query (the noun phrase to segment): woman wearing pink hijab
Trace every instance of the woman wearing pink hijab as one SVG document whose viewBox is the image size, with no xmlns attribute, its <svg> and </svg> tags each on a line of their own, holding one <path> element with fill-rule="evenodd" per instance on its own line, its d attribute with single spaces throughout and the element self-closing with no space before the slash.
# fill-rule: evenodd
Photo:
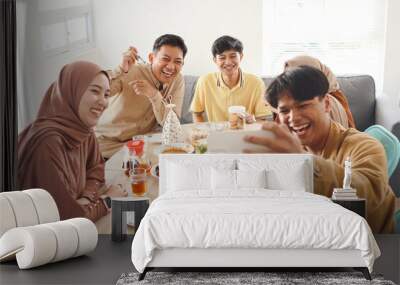
<svg viewBox="0 0 400 285">
<path fill-rule="evenodd" d="M 110 90 L 108 74 L 95 64 L 83 61 L 78 61 L 64 66 L 57 79 L 48 89 L 41 104 L 36 120 L 26 128 L 18 137 L 18 183 L 21 189 L 34 188 L 42 188 L 48 191 L 55 200 L 62 220 L 74 217 L 85 217 L 95 221 L 107 214 L 107 208 L 103 200 L 99 195 L 99 191 L 104 185 L 104 161 L 100 154 L 99 147 L 93 129 L 102 113 L 108 104 L 107 100 Z M 112 187 L 105 193 L 109 196 L 126 196 L 126 192 L 122 191 L 119 187 Z"/>
</svg>

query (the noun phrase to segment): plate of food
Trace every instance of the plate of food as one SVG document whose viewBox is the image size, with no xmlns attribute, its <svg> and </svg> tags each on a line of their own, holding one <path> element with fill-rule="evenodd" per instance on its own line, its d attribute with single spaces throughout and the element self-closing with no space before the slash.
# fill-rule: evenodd
<svg viewBox="0 0 400 285">
<path fill-rule="evenodd" d="M 185 143 L 176 143 L 172 144 L 162 145 L 158 147 L 154 150 L 155 155 L 156 154 L 181 154 L 192 153 L 194 152 L 194 148 L 191 144 Z"/>
<path fill-rule="evenodd" d="M 158 178 L 159 178 L 159 165 L 157 164 L 152 167 L 150 172 L 153 177 Z"/>
</svg>

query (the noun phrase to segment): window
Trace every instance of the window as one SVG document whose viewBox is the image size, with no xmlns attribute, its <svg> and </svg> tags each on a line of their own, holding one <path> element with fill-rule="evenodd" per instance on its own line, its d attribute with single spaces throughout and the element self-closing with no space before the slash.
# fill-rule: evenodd
<svg viewBox="0 0 400 285">
<path fill-rule="evenodd" d="M 87 2 L 77 6 L 54 7 L 56 8 L 42 11 L 40 15 L 40 25 L 41 47 L 42 52 L 46 55 L 56 55 L 71 52 L 82 51 L 94 46 L 92 13 L 91 2 Z"/>
<path fill-rule="evenodd" d="M 263 0 L 263 74 L 268 75 L 275 75 L 282 72 L 285 60 L 301 54 L 306 54 L 317 58 L 330 67 L 335 74 L 368 74 L 374 77 L 378 90 L 381 90 L 383 82 L 384 44 L 386 5 L 386 0 Z"/>
</svg>

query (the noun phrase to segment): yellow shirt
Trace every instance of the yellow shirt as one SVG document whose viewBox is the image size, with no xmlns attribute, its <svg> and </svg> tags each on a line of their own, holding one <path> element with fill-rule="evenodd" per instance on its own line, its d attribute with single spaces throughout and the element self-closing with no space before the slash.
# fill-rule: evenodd
<svg viewBox="0 0 400 285">
<path fill-rule="evenodd" d="M 222 79 L 222 75 L 220 72 L 216 72 L 205 75 L 199 78 L 197 83 L 193 100 L 191 106 L 191 111 L 197 113 L 205 111 L 209 122 L 228 121 L 228 109 L 230 106 L 237 105 L 245 106 L 246 110 L 249 114 L 253 114 L 256 118 L 271 115 L 271 113 L 265 105 L 263 98 L 265 91 L 265 85 L 261 79 L 254 75 L 242 72 L 238 84 L 230 90 L 226 85 Z"/>
<path fill-rule="evenodd" d="M 314 160 L 314 192 L 328 197 L 332 195 L 333 188 L 341 188 L 343 184 L 344 172 L 344 162 L 347 157 L 351 157 L 352 165 L 351 187 L 357 190 L 357 195 L 361 198 L 366 198 L 366 218 L 371 228 L 374 233 L 393 233 L 394 227 L 395 196 L 389 185 L 387 169 L 387 164 L 386 155 L 382 144 L 367 134 L 358 131 L 352 128 L 346 129 L 337 123 L 332 121 L 330 131 L 326 145 L 320 157 L 316 156 Z"/>
</svg>

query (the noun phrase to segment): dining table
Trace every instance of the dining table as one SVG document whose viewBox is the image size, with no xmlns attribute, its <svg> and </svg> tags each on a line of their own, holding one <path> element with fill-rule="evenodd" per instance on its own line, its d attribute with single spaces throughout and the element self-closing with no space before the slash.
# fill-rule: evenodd
<svg viewBox="0 0 400 285">
<path fill-rule="evenodd" d="M 151 173 L 147 174 L 146 185 L 147 190 L 144 196 L 149 198 L 150 203 L 158 197 L 159 193 L 159 180 L 155 173 L 154 169 L 158 164 L 159 157 L 162 144 L 161 139 L 161 132 L 153 132 L 142 136 L 145 142 L 146 147 L 145 148 L 147 158 L 150 160 L 152 168 Z M 128 196 L 134 196 L 131 190 L 131 185 L 130 178 L 125 173 L 125 169 L 123 168 L 126 151 L 123 146 L 107 160 L 105 164 L 105 178 L 106 186 L 117 185 L 128 191 Z M 192 136 L 193 130 L 200 130 L 206 133 L 209 133 L 214 131 L 223 132 L 228 132 L 230 131 L 228 122 L 223 122 L 215 123 L 206 122 L 202 123 L 181 124 L 184 142 L 188 144 L 192 144 Z M 111 214 L 107 214 L 95 223 L 99 233 L 104 234 L 111 234 Z M 246 124 L 243 130 L 257 130 L 261 129 L 261 123 L 257 122 L 252 124 Z M 127 214 L 128 226 L 133 217 L 129 218 L 129 213 Z"/>
</svg>

